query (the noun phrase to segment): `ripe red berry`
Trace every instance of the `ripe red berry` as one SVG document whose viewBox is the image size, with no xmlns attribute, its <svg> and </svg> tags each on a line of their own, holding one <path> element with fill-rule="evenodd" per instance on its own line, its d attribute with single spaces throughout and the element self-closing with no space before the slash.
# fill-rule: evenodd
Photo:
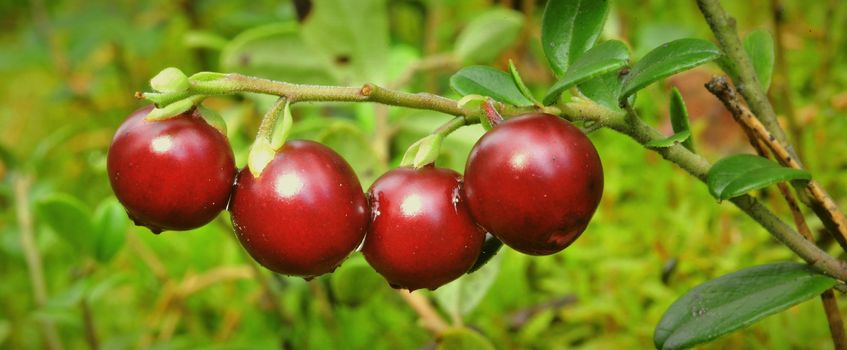
<svg viewBox="0 0 847 350">
<path fill-rule="evenodd" d="M 204 120 L 194 109 L 172 118 L 158 121 L 149 121 L 144 118 L 153 107 L 147 106 L 132 113 L 118 129 L 109 148 L 107 163 L 109 177 L 113 191 L 118 199 L 125 207 L 130 218 L 138 225 L 146 226 L 155 233 L 165 230 L 186 230 L 199 227 L 209 222 L 227 206 L 236 170 L 232 151 L 226 137 Z"/>
<path fill-rule="evenodd" d="M 472 150 L 465 171 L 465 191 L 471 213 L 479 224 L 509 246 L 526 254 L 545 255 L 556 253 L 571 244 L 586 228 L 601 199 L 603 188 L 603 174 L 600 159 L 590 140 L 578 129 L 563 119 L 547 114 L 538 113 L 512 118 L 492 129 L 479 140 Z"/>
<path fill-rule="evenodd" d="M 362 251 L 367 260 L 393 287 L 413 290 L 423 288 L 434 289 L 459 277 L 470 269 L 480 254 L 484 237 L 483 231 L 473 222 L 462 194 L 460 174 L 450 170 L 428 166 L 417 170 L 410 168 L 397 168 L 383 175 L 370 187 L 369 194 L 372 220 Z"/>
<path fill-rule="evenodd" d="M 368 220 L 367 203 L 359 181 L 349 164 L 331 149 L 316 142 L 295 140 L 287 142 L 256 178 L 246 166 L 238 175 L 230 206 L 233 226 L 241 243 L 250 255 L 261 264 L 271 270 L 281 274 L 314 277 L 334 270 L 363 241 Z"/>
</svg>

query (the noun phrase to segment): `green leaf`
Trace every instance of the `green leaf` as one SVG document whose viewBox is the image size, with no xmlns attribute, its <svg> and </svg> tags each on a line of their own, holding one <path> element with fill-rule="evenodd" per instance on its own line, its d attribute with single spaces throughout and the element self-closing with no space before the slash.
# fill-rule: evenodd
<svg viewBox="0 0 847 350">
<path fill-rule="evenodd" d="M 461 69 L 450 78 L 450 84 L 453 89 L 463 96 L 474 94 L 488 96 L 495 100 L 517 106 L 529 106 L 533 103 L 523 95 L 513 81 L 509 74 L 494 68 L 483 66 L 470 66 Z"/>
<path fill-rule="evenodd" d="M 330 275 L 330 285 L 333 291 L 333 295 L 340 301 L 345 304 L 354 306 L 362 303 L 374 296 L 374 292 L 380 289 L 385 283 L 382 277 L 374 271 L 360 254 L 356 254 L 348 259 Z"/>
<path fill-rule="evenodd" d="M 560 0 L 558 1 L 548 1 L 543 15 L 541 39 L 543 49 L 549 63 L 556 76 L 560 77 L 564 75 L 570 65 L 578 57 L 592 47 L 601 32 L 609 10 L 608 0 Z"/>
<path fill-rule="evenodd" d="M 93 225 L 89 216 L 90 209 L 77 198 L 67 194 L 57 193 L 36 201 L 36 210 L 39 215 L 38 218 L 44 221 L 53 231 L 77 250 L 85 254 L 93 253 L 95 245 L 95 241 Z"/>
<path fill-rule="evenodd" d="M 440 149 L 444 138 L 443 134 L 435 133 L 437 134 L 430 134 L 411 145 L 407 150 L 400 163 L 401 166 L 410 166 L 416 168 L 420 168 L 428 164 L 434 163 L 440 153 Z"/>
<path fill-rule="evenodd" d="M 767 316 L 784 310 L 811 298 L 834 286 L 837 281 L 816 271 L 807 265 L 790 262 L 784 262 L 753 267 L 734 272 L 704 283 L 696 287 L 674 302 L 662 317 L 654 332 L 654 343 L 657 349 L 669 350 L 686 348 L 709 341 L 723 335 L 747 326 Z"/>
<path fill-rule="evenodd" d="M 574 61 L 573 65 L 570 66 L 562 79 L 555 83 L 550 89 L 543 100 L 545 105 L 550 105 L 556 102 L 562 92 L 585 81 L 589 80 L 608 73 L 616 71 L 628 64 L 629 57 L 627 48 L 622 42 L 615 40 L 611 40 L 602 43 L 591 49 Z"/>
<path fill-rule="evenodd" d="M 475 17 L 458 36 L 455 43 L 454 52 L 461 59 L 474 63 L 490 63 L 503 51 L 511 46 L 517 39 L 523 24 L 523 16 L 518 11 L 502 8 L 495 8 Z"/>
<path fill-rule="evenodd" d="M 458 279 L 437 289 L 434 293 L 440 306 L 451 314 L 456 315 L 467 315 L 476 308 L 492 285 L 499 272 L 502 255 L 496 255 L 486 264 L 473 273 L 464 275 Z"/>
<path fill-rule="evenodd" d="M 324 62 L 329 62 L 337 80 L 349 85 L 361 84 L 367 82 L 383 83 L 388 76 L 386 67 L 389 57 L 389 29 L 386 0 L 325 0 L 312 2 L 312 9 L 302 26 L 301 32 L 304 42 L 315 51 L 315 55 L 302 54 L 306 60 L 322 57 Z"/>
<path fill-rule="evenodd" d="M 670 107 L 669 105 L 671 123 L 673 131 L 677 134 L 688 131 L 690 136 L 689 118 L 686 106 L 680 91 L 675 87 L 674 87 L 671 94 Z M 689 137 L 682 141 L 682 145 L 694 153 L 695 151 L 692 138 Z"/>
<path fill-rule="evenodd" d="M 811 180 L 811 174 L 803 170 L 783 167 L 775 162 L 762 157 L 746 154 L 740 154 L 721 159 L 712 166 L 707 175 L 707 183 L 710 192 L 715 198 L 722 200 L 742 195 L 751 191 L 763 188 L 779 182 L 793 180 Z"/>
<path fill-rule="evenodd" d="M 113 197 L 109 197 L 100 203 L 93 216 L 93 224 L 96 237 L 94 245 L 94 257 L 99 261 L 105 263 L 111 260 L 114 255 L 121 249 L 124 244 L 127 228 L 129 225 L 129 219 L 122 205 Z"/>
<path fill-rule="evenodd" d="M 323 56 L 319 56 L 316 50 L 306 44 L 301 37 L 297 30 L 297 25 L 293 23 L 276 23 L 253 28 L 241 33 L 231 40 L 223 49 L 220 55 L 221 71 L 234 72 L 271 79 L 297 83 L 328 84 L 337 83 L 334 77 L 330 61 Z"/>
<path fill-rule="evenodd" d="M 752 63 L 760 84 L 766 92 L 769 88 L 773 72 L 775 59 L 774 46 L 774 40 L 768 31 L 764 29 L 758 29 L 751 32 L 744 38 L 743 43 L 744 48 Z"/>
<path fill-rule="evenodd" d="M 668 138 L 657 140 L 652 140 L 644 144 L 646 147 L 655 148 L 666 148 L 683 142 L 689 139 L 691 135 L 690 131 L 687 130 L 676 133 Z"/>
<path fill-rule="evenodd" d="M 441 334 L 437 342 L 436 350 L 495 350 L 495 348 L 489 340 L 480 334 L 473 330 L 465 328 L 453 328 L 445 331 Z"/>
<path fill-rule="evenodd" d="M 625 98 L 652 83 L 672 75 L 695 67 L 720 57 L 720 50 L 710 42 L 700 39 L 687 38 L 672 41 L 655 48 L 634 65 L 624 81 L 620 99 Z"/>
<path fill-rule="evenodd" d="M 619 104 L 618 99 L 619 92 L 621 88 L 621 81 L 619 73 L 616 71 L 595 78 L 577 85 L 579 91 L 586 97 L 595 102 L 605 107 L 615 111 L 620 111 L 622 110 Z"/>
<path fill-rule="evenodd" d="M 534 103 L 532 104 L 540 105 L 533 95 L 529 88 L 525 84 L 512 60 L 509 58 L 509 72 L 515 85 L 524 97 L 528 99 Z"/>
</svg>

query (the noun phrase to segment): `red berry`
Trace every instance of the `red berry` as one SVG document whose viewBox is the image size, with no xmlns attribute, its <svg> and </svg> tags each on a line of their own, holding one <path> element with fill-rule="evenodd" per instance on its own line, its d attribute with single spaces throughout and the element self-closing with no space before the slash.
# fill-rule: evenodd
<svg viewBox="0 0 847 350">
<path fill-rule="evenodd" d="M 434 289 L 459 277 L 470 269 L 479 255 L 483 244 L 484 232 L 473 222 L 462 195 L 460 175 L 452 170 L 428 167 L 416 170 L 409 168 L 397 168 L 383 175 L 370 187 L 369 194 L 372 220 L 362 251 L 367 260 L 393 287 L 413 290 L 423 288 Z"/>
<path fill-rule="evenodd" d="M 136 224 L 145 226 L 155 233 L 165 230 L 186 230 L 199 227 L 209 222 L 227 206 L 236 170 L 232 151 L 226 137 L 204 120 L 194 109 L 172 118 L 158 121 L 149 121 L 144 118 L 153 107 L 148 106 L 133 112 L 117 130 L 108 153 L 107 167 L 112 189 Z"/>
<path fill-rule="evenodd" d="M 256 178 L 246 166 L 238 175 L 230 207 L 233 225 L 240 242 L 251 256 L 261 264 L 271 270 L 281 274 L 302 276 L 309 278 L 333 271 L 363 241 L 368 220 L 367 203 L 356 175 L 348 163 L 332 150 L 316 142 L 295 140 L 287 142 Z"/>
<path fill-rule="evenodd" d="M 603 188 L 603 175 L 601 162 L 596 150 L 588 138 L 578 129 L 563 119 L 547 114 L 538 113 L 512 118 L 492 129 L 479 140 L 472 150 L 465 171 L 465 191 L 471 213 L 479 224 L 509 246 L 526 254 L 545 255 L 556 253 L 571 244 L 586 228 L 601 199 Z"/>
</svg>

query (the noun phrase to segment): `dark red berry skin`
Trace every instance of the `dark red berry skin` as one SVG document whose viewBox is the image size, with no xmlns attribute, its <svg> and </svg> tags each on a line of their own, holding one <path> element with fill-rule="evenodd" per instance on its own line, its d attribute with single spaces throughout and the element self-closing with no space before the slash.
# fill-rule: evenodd
<svg viewBox="0 0 847 350">
<path fill-rule="evenodd" d="M 348 163 L 328 147 L 312 141 L 293 140 L 286 143 L 256 178 L 246 166 L 238 175 L 230 207 L 232 222 L 237 236 L 244 247 L 254 259 L 267 268 L 280 274 L 300 276 L 309 278 L 333 271 L 364 239 L 368 221 L 367 202 L 358 179 Z"/>
<path fill-rule="evenodd" d="M 477 143 L 472 150 L 465 168 L 465 191 L 471 213 L 479 224 L 513 249 L 532 255 L 549 255 L 563 250 L 582 234 L 599 204 L 603 190 L 603 173 L 600 159 L 592 143 L 581 131 L 563 119 L 551 115 L 538 113 L 512 118 L 490 130 Z"/>
<path fill-rule="evenodd" d="M 398 168 L 390 171 L 377 179 L 368 192 L 372 219 L 362 251 L 369 264 L 386 279 L 393 287 L 414 290 L 422 288 L 434 289 L 459 277 L 470 269 L 479 255 L 483 244 L 484 232 L 473 222 L 462 194 L 460 175 L 452 170 L 428 166 L 417 170 L 410 168 Z"/>
<path fill-rule="evenodd" d="M 214 219 L 227 205 L 236 171 L 233 154 L 226 137 L 204 120 L 194 109 L 172 118 L 158 121 L 149 121 L 144 118 L 153 107 L 148 106 L 133 112 L 117 130 L 108 152 L 107 165 L 110 182 L 116 196 L 126 209 L 129 216 L 138 225 L 145 226 L 155 233 L 165 230 L 188 230 L 202 226 Z"/>
</svg>

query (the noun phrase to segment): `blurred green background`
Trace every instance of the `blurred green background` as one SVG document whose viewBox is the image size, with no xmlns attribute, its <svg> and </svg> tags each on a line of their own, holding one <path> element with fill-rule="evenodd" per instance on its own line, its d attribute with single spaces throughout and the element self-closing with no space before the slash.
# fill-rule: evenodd
<svg viewBox="0 0 847 350">
<path fill-rule="evenodd" d="M 544 2 L 509 0 L 393 0 L 239 1 L 205 0 L 157 1 L 8 0 L 0 2 L 0 274 L 0 348 L 207 349 L 277 348 L 346 349 L 413 349 L 434 347 L 433 338 L 403 298 L 372 272 L 357 252 L 335 273 L 311 281 L 274 275 L 252 263 L 234 238 L 226 214 L 207 226 L 190 232 L 166 232 L 158 236 L 129 224 L 110 192 L 104 160 L 112 135 L 125 116 L 143 104 L 132 93 L 148 89 L 147 80 L 165 67 L 175 66 L 190 74 L 201 70 L 232 71 L 292 82 L 350 85 L 372 82 L 409 91 L 425 91 L 453 97 L 446 79 L 464 64 L 485 64 L 504 68 L 511 58 L 538 97 L 554 81 L 539 47 L 539 24 Z M 461 321 L 487 338 L 499 349 L 652 349 L 652 330 L 666 308 L 691 286 L 743 267 L 793 258 L 792 254 L 731 205 L 716 203 L 702 184 L 627 138 L 607 129 L 590 134 L 604 162 L 606 184 L 603 201 L 589 229 L 571 248 L 550 257 L 528 257 L 506 249 L 476 277 L 421 294 L 446 320 Z M 769 94 L 813 174 L 845 206 L 847 202 L 847 64 L 847 7 L 841 0 L 784 1 L 778 46 L 784 51 Z M 364 104 L 296 104 L 294 137 L 318 140 L 337 150 L 352 164 L 365 187 L 398 162 L 406 147 L 449 118 L 438 113 Z M 747 151 L 744 138 L 720 104 L 701 87 L 718 69 L 712 65 L 675 76 L 640 93 L 636 106 L 644 119 L 668 132 L 667 107 L 670 87 L 679 87 L 688 104 L 697 147 L 711 161 L 728 154 Z M 713 40 L 693 1 L 651 0 L 615 0 L 602 38 L 624 39 L 637 57 L 666 41 L 689 35 Z M 820 301 L 814 299 L 703 347 L 707 348 L 816 349 L 832 346 Z M 204 105 L 222 114 L 240 166 L 262 115 L 274 99 L 262 96 L 212 97 Z M 743 34 L 760 27 L 775 33 L 773 0 L 724 1 Z M 482 128 L 476 124 L 449 136 L 438 164 L 460 170 Z M 759 194 L 786 218 L 790 216 L 779 197 L 765 191 Z"/>
</svg>

